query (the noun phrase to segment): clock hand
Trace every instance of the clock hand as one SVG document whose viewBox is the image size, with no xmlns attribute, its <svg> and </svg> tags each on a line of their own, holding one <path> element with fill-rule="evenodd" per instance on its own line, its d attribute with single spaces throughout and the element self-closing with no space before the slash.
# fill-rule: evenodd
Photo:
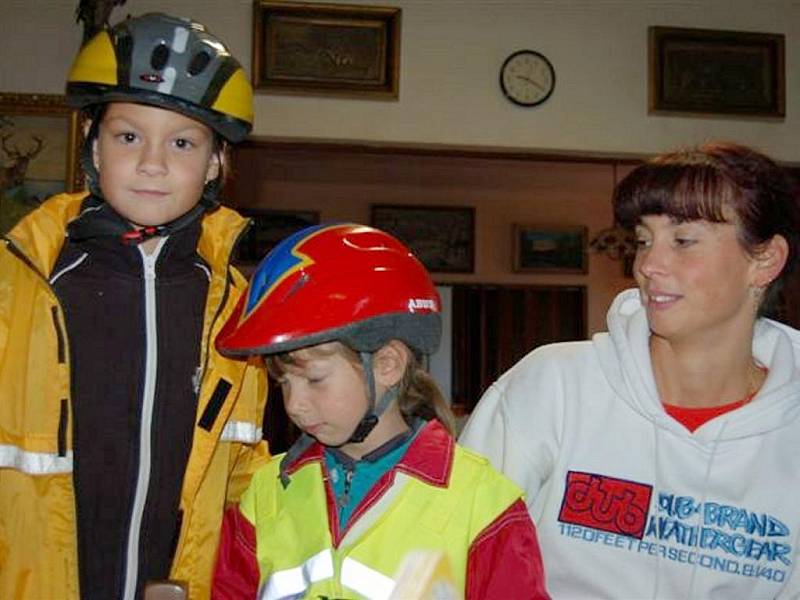
<svg viewBox="0 0 800 600">
<path fill-rule="evenodd" d="M 516 75 L 517 78 L 521 79 L 530 83 L 542 91 L 545 91 L 545 88 L 536 81 L 528 77 L 520 75 Z"/>
</svg>

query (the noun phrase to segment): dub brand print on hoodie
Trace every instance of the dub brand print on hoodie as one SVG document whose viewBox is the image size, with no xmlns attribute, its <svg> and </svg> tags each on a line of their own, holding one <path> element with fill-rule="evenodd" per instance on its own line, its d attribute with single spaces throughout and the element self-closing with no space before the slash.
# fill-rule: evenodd
<svg viewBox="0 0 800 600">
<path fill-rule="evenodd" d="M 549 345 L 533 351 L 487 390 L 460 441 L 488 456 L 493 464 L 523 487 L 540 539 L 550 592 L 556 597 L 627 597 L 784 598 L 800 594 L 800 573 L 795 567 L 798 551 L 800 472 L 800 332 L 764 318 L 756 323 L 752 354 L 769 372 L 763 387 L 749 404 L 715 418 L 691 432 L 665 412 L 658 397 L 649 358 L 647 320 L 636 289 L 619 294 L 608 314 L 609 332 L 595 335 L 591 341 Z"/>
</svg>

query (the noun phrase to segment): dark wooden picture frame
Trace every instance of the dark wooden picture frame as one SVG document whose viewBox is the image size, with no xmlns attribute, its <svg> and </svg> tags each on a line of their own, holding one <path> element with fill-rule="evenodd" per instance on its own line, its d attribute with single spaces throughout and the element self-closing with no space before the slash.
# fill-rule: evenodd
<svg viewBox="0 0 800 600">
<path fill-rule="evenodd" d="M 780 118 L 785 117 L 785 35 L 779 34 L 665 27 L 650 27 L 649 32 L 649 108 L 652 113 L 684 113 L 729 115 Z"/>
<path fill-rule="evenodd" d="M 533 225 L 513 224 L 513 268 L 515 272 L 563 273 L 584 274 L 588 272 L 588 231 L 586 227 L 579 226 L 571 227 L 554 227 Z"/>
<path fill-rule="evenodd" d="M 475 237 L 475 212 L 473 207 L 397 205 L 371 205 L 371 225 L 395 236 L 406 244 L 430 272 L 472 273 L 474 269 Z"/>
<path fill-rule="evenodd" d="M 278 93 L 364 97 L 375 99 L 397 99 L 399 90 L 400 30 L 401 12 L 400 8 L 340 4 L 275 2 L 254 0 L 253 57 L 253 85 L 256 90 L 268 93 Z"/>
<path fill-rule="evenodd" d="M 320 213 L 312 210 L 277 210 L 265 209 L 237 208 L 238 213 L 252 220 L 252 224 L 238 243 L 236 253 L 236 264 L 255 266 L 268 254 L 270 250 L 282 240 L 292 234 L 306 227 L 320 223 Z"/>
<path fill-rule="evenodd" d="M 19 219 L 49 196 L 63 191 L 72 192 L 83 188 L 83 179 L 77 162 L 81 140 L 78 111 L 68 107 L 64 96 L 55 94 L 0 93 L 0 232 L 4 233 Z"/>
</svg>

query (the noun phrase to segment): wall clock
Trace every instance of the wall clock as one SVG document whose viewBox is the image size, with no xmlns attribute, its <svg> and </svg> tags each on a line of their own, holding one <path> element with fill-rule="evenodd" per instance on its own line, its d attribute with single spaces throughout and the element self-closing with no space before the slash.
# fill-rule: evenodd
<svg viewBox="0 0 800 600">
<path fill-rule="evenodd" d="M 549 60 L 541 53 L 531 50 L 519 50 L 508 56 L 501 66 L 499 79 L 502 92 L 510 101 L 518 105 L 529 107 L 541 104 L 547 100 L 553 92 L 555 85 L 555 71 Z"/>
</svg>

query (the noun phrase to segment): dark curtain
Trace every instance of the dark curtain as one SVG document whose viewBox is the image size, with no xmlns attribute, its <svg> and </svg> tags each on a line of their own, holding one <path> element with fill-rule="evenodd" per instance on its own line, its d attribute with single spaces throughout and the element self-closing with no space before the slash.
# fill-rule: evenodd
<svg viewBox="0 0 800 600">
<path fill-rule="evenodd" d="M 463 411 L 470 412 L 488 386 L 521 358 L 537 346 L 559 341 L 586 339 L 587 332 L 586 288 L 582 286 L 516 286 L 454 285 L 453 290 L 453 401 Z"/>
<path fill-rule="evenodd" d="M 793 270 L 786 280 L 774 306 L 767 312 L 767 316 L 787 324 L 795 328 L 800 329 L 800 256 Z M 786 168 L 795 184 L 795 198 L 800 203 L 800 167 Z"/>
</svg>

